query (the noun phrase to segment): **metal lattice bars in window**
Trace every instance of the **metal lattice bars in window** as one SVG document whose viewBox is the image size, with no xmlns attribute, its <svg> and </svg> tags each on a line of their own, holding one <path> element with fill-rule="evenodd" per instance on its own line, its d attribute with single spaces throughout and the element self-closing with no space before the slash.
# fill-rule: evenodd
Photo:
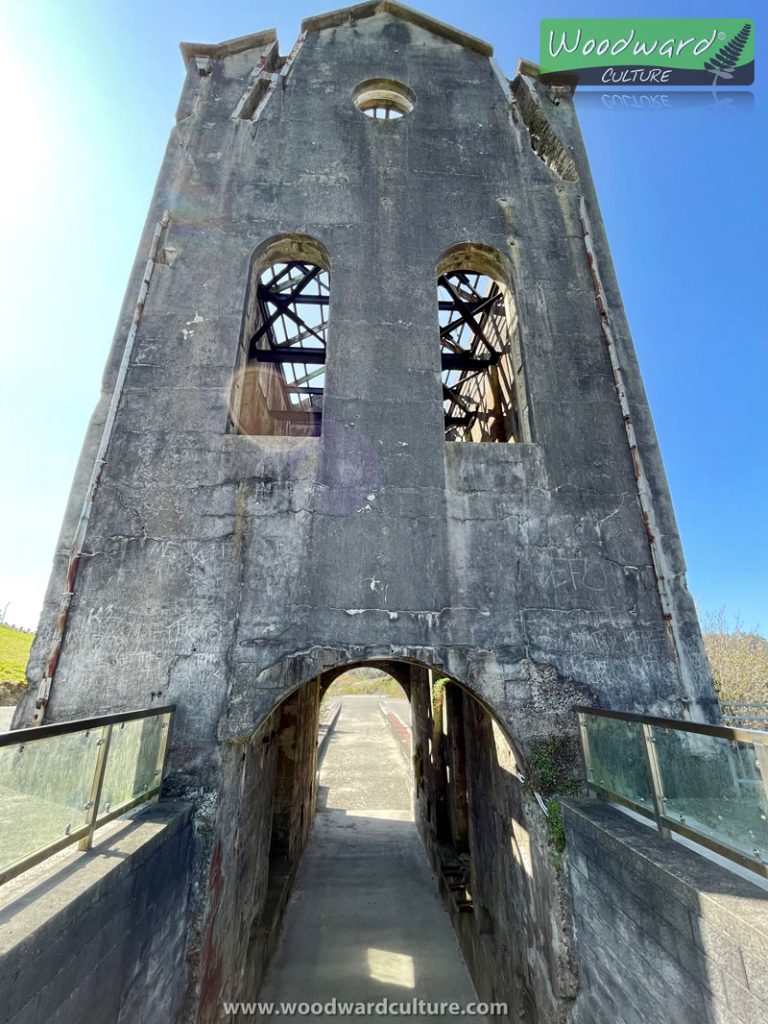
<svg viewBox="0 0 768 1024">
<path fill-rule="evenodd" d="M 518 439 L 518 428 L 515 389 L 508 357 L 509 331 L 504 295 L 499 284 L 482 273 L 461 270 L 441 275 L 438 279 L 438 301 L 442 363 L 442 376 L 446 440 L 506 441 Z"/>
<path fill-rule="evenodd" d="M 277 420 L 291 423 L 319 434 L 324 386 L 329 297 L 329 277 L 327 271 L 309 262 L 296 260 L 275 263 L 262 272 L 257 287 L 258 325 L 249 342 L 249 360 L 275 365 L 279 373 L 283 392 L 282 407 L 269 408 L 270 415 Z"/>
</svg>

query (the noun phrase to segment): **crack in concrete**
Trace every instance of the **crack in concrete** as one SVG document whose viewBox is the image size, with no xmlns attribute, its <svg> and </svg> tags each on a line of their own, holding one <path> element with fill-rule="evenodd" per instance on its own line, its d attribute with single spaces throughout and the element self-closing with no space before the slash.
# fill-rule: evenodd
<svg viewBox="0 0 768 1024">
<path fill-rule="evenodd" d="M 121 489 L 116 486 L 115 492 L 122 509 L 127 512 L 135 518 L 142 532 L 142 538 L 147 538 L 148 534 L 144 520 L 142 516 L 136 508 L 128 505 L 124 498 Z"/>
</svg>

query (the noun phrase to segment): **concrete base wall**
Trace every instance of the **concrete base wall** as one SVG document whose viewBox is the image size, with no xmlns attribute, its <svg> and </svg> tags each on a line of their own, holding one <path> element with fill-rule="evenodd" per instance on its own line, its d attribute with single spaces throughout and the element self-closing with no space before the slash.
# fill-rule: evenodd
<svg viewBox="0 0 768 1024">
<path fill-rule="evenodd" d="M 0 908 L 0 1019 L 7 1024 L 175 1024 L 179 1019 L 186 975 L 187 910 L 192 854 L 191 811 L 184 805 L 168 802 L 147 806 L 133 820 L 115 823 L 88 854 L 66 853 L 54 858 L 3 887 Z"/>
<path fill-rule="evenodd" d="M 510 1020 L 527 1024 L 558 1024 L 567 1020 L 577 986 L 571 942 L 571 923 L 565 882 L 545 815 L 519 777 L 527 772 L 497 723 L 478 702 L 449 683 L 440 695 L 439 684 L 431 689 L 426 673 L 415 669 L 411 684 L 417 822 L 480 999 L 508 1003 Z"/>
<path fill-rule="evenodd" d="M 418 15 L 376 4 L 313 21 L 254 122 L 240 114 L 260 68 L 277 67 L 271 32 L 214 48 L 185 46 L 188 80 L 156 188 L 66 513 L 16 726 L 30 723 L 40 693 L 50 722 L 160 703 L 177 705 L 164 791 L 194 802 L 200 835 L 190 965 L 205 1022 L 244 980 L 250 930 L 266 905 L 273 754 L 252 738 L 299 685 L 342 666 L 379 660 L 416 662 L 459 680 L 521 743 L 576 731 L 573 704 L 710 718 L 716 705 L 664 475 L 572 99 L 527 75 L 511 89 L 483 47 Z M 331 267 L 321 437 L 232 434 L 231 404 L 256 315 L 253 284 L 265 259 L 290 260 L 307 240 Z M 530 436 L 520 444 L 446 442 L 437 279 L 445 260 L 472 273 L 491 271 L 507 292 L 520 408 L 527 406 Z M 489 852 L 474 875 L 480 884 L 537 894 L 514 941 L 542 958 L 537 1006 L 556 1005 L 560 995 L 547 996 L 560 904 L 548 905 L 546 879 L 510 881 Z M 402 83 L 417 99 L 409 116 L 379 122 L 355 108 L 356 87 L 379 75 Z M 515 802 L 501 766 L 482 799 L 501 821 Z M 283 839 L 302 835 L 312 811 L 286 793 Z M 94 496 L 89 483 L 113 396 L 117 414 Z M 58 644 L 63 591 L 72 594 L 52 688 L 45 669 Z M 82 558 L 69 560 L 86 497 L 92 503 Z M 493 967 L 509 978 L 504 952 Z M 447 812 L 460 829 L 462 807 Z M 535 831 L 526 809 L 520 828 Z"/>
<path fill-rule="evenodd" d="M 222 1002 L 254 999 L 277 941 L 282 916 L 306 839 L 312 824 L 316 798 L 317 743 L 319 711 L 319 683 L 315 679 L 285 700 L 245 742 L 226 744 L 222 754 L 222 776 L 208 876 L 194 910 L 195 919 L 205 914 L 200 940 L 191 948 L 187 1019 L 209 1024 L 222 1018 Z"/>
<path fill-rule="evenodd" d="M 676 842 L 662 840 L 656 832 L 603 802 L 585 801 L 565 806 L 564 815 L 568 841 L 567 858 L 582 982 L 574 1013 L 574 1024 L 729 1024 L 763 1024 L 768 1018 L 768 892 Z"/>
</svg>

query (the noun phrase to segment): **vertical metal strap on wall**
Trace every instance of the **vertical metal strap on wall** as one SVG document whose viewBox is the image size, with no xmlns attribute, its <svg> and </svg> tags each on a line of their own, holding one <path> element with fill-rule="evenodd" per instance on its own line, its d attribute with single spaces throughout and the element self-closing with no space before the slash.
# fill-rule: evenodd
<svg viewBox="0 0 768 1024">
<path fill-rule="evenodd" d="M 96 825 L 104 778 L 109 752 L 113 726 L 110 724 L 103 727 L 100 738 L 97 742 L 99 747 L 89 799 L 86 805 L 86 823 L 89 827 L 88 833 L 78 842 L 78 849 L 84 851 L 91 848 Z"/>
<path fill-rule="evenodd" d="M 651 784 L 654 814 L 658 830 L 662 837 L 668 839 L 672 836 L 670 831 L 664 824 L 663 819 L 666 815 L 666 798 L 663 791 L 663 783 L 658 758 L 655 739 L 652 733 L 652 725 L 641 723 L 643 746 Z"/>
<path fill-rule="evenodd" d="M 666 625 L 671 654 L 675 662 L 687 710 L 695 708 L 697 698 L 696 687 L 685 656 L 674 602 L 669 581 L 674 575 L 661 539 L 662 533 L 657 523 L 653 495 L 643 464 L 638 445 L 623 372 L 611 326 L 607 300 L 599 268 L 592 229 L 584 197 L 578 196 L 578 212 L 588 264 L 595 292 L 595 299 L 601 327 L 606 344 L 635 476 L 638 499 L 645 526 L 663 618 Z"/>
<path fill-rule="evenodd" d="M 169 210 L 165 210 L 160 221 L 156 225 L 131 322 L 114 386 L 93 468 L 71 544 L 66 574 L 65 585 L 36 702 L 36 709 L 32 717 L 31 725 L 40 727 L 43 723 L 67 628 L 69 610 L 74 594 L 74 589 L 96 492 L 98 488 L 106 458 L 139 324 L 143 313 L 160 241 L 170 222 Z"/>
</svg>

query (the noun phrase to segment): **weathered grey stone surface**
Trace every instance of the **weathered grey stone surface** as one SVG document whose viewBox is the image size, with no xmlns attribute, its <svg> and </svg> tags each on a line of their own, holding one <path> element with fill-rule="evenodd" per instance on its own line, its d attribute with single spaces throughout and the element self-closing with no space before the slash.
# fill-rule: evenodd
<svg viewBox="0 0 768 1024">
<path fill-rule="evenodd" d="M 230 117 L 266 44 L 210 60 L 210 74 L 201 75 L 193 58 L 106 371 L 104 393 L 85 446 L 29 671 L 34 695 L 63 585 L 64 563 L 155 224 L 166 207 L 172 216 L 156 266 L 91 522 L 48 718 L 170 701 L 180 705 L 172 769 L 213 785 L 212 753 L 221 739 L 250 733 L 288 689 L 333 664 L 394 653 L 441 665 L 489 702 L 523 736 L 550 729 L 563 690 L 611 706 L 678 713 L 698 696 L 705 713 L 712 696 L 669 499 L 572 102 L 567 96 L 555 104 L 540 83 L 528 78 L 525 119 L 485 55 L 393 14 L 382 13 L 311 32 L 256 123 Z M 306 232 L 325 245 L 331 260 L 330 339 L 322 438 L 244 437 L 226 433 L 229 397 L 253 251 L 272 235 Z M 513 277 L 530 408 L 532 444 L 447 444 L 443 438 L 435 277 L 440 254 L 464 241 L 498 250 Z M 603 338 L 576 206 L 580 195 L 586 199 L 644 464 L 653 488 L 661 542 L 672 564 L 683 659 L 697 681 L 698 693 L 683 692 L 660 608 L 629 450 Z M 350 94 L 359 82 L 379 74 L 405 81 L 417 97 L 413 113 L 394 122 L 374 122 L 355 109 Z M 563 179 L 533 151 L 526 122 L 533 101 L 577 168 L 578 180 Z"/>
<path fill-rule="evenodd" d="M 567 885 L 560 857 L 556 855 L 551 829 L 523 775 L 525 764 L 491 716 L 474 700 L 449 684 L 433 710 L 429 684 L 413 669 L 411 695 L 414 750 L 416 819 L 481 1000 L 507 1002 L 508 1014 L 501 1019 L 528 1024 L 560 1024 L 568 1020 L 578 985 Z M 445 872 L 463 854 L 473 909 L 462 906 L 449 886 L 457 880 Z M 449 702 L 443 715 L 442 700 Z"/>
<path fill-rule="evenodd" d="M 655 832 L 601 801 L 566 802 L 564 818 L 568 840 L 567 860 L 582 981 L 573 1016 L 575 1024 L 760 1024 L 768 1018 L 768 892 L 677 843 L 663 841 Z"/>
<path fill-rule="evenodd" d="M 201 843 L 199 904 L 190 922 L 188 993 L 182 1020 L 201 1024 L 221 1020 L 223 1000 L 255 999 L 265 970 L 277 940 L 283 912 L 314 815 L 317 790 L 316 769 L 319 699 L 319 686 L 312 682 L 283 703 L 246 742 L 226 744 L 222 757 L 222 783 L 215 832 Z"/>
<path fill-rule="evenodd" d="M 386 2 L 312 20 L 289 68 L 276 58 L 269 32 L 218 47 L 186 45 L 187 79 L 105 372 L 103 393 L 84 444 L 29 670 L 30 695 L 14 722 L 28 722 L 56 622 L 71 543 L 125 344 L 155 224 L 169 211 L 86 538 L 47 721 L 170 702 L 178 705 L 166 790 L 194 801 L 200 825 L 190 962 L 193 987 L 202 983 L 210 1020 L 226 974 L 247 972 L 248 929 L 265 909 L 276 758 L 270 716 L 299 687 L 349 663 L 382 659 L 431 667 L 459 681 L 502 721 L 522 756 L 534 738 L 575 732 L 574 703 L 711 718 L 714 701 L 668 492 L 571 97 L 519 76 L 512 91 L 489 58 L 490 48 Z M 331 294 L 322 437 L 241 436 L 228 432 L 230 396 L 244 329 L 253 256 L 271 239 L 300 233 L 314 237 L 329 254 Z M 445 443 L 435 278 L 442 255 L 460 244 L 493 249 L 513 287 L 526 385 L 531 442 L 507 445 Z M 361 81 L 381 76 L 405 82 L 415 96 L 414 112 L 396 121 L 372 121 L 354 107 L 351 93 Z M 606 345 L 578 212 L 584 199 L 638 447 L 631 451 Z M 260 59 L 278 80 L 256 122 L 233 116 Z M 306 689 L 307 718 L 292 738 L 311 760 L 308 737 L 316 727 L 318 682 Z M 657 528 L 650 530 L 639 504 L 634 459 L 639 453 L 650 488 Z M 546 870 L 524 927 L 534 930 L 553 893 Z M 662 552 L 671 611 L 662 610 L 650 545 Z M 313 793 L 304 784 L 286 804 L 292 814 L 311 813 Z M 248 911 L 236 905 L 232 879 L 249 879 Z M 558 956 L 549 932 L 538 940 L 542 957 Z M 269 944 L 254 938 L 256 979 Z M 309 822 L 291 823 L 298 854 Z M 539 992 L 541 1005 L 557 1003 L 546 983 Z"/>
<path fill-rule="evenodd" d="M 192 862 L 191 808 L 170 801 L 143 808 L 131 821 L 119 821 L 96 840 L 90 854 L 66 854 L 5 886 L 0 905 L 0 1020 L 13 1024 L 148 1024 L 166 1024 L 177 1019 L 186 983 L 187 914 Z"/>
<path fill-rule="evenodd" d="M 426 1002 L 455 1002 L 464 1007 L 477 999 L 416 832 L 411 811 L 410 769 L 377 706 L 378 697 L 341 697 L 343 709 L 320 774 L 318 814 L 296 881 L 278 946 L 259 998 L 266 1001 L 347 1002 L 373 1003 L 385 997 L 395 1003 L 406 1002 L 415 994 Z M 298 1014 L 275 1014 L 275 1024 L 299 1020 Z M 382 1015 L 360 1014 L 360 1024 L 376 1024 Z M 410 1016 L 413 1024 L 429 1020 L 425 1015 Z M 469 1021 L 487 1020 L 473 1013 L 465 1015 Z"/>
</svg>

